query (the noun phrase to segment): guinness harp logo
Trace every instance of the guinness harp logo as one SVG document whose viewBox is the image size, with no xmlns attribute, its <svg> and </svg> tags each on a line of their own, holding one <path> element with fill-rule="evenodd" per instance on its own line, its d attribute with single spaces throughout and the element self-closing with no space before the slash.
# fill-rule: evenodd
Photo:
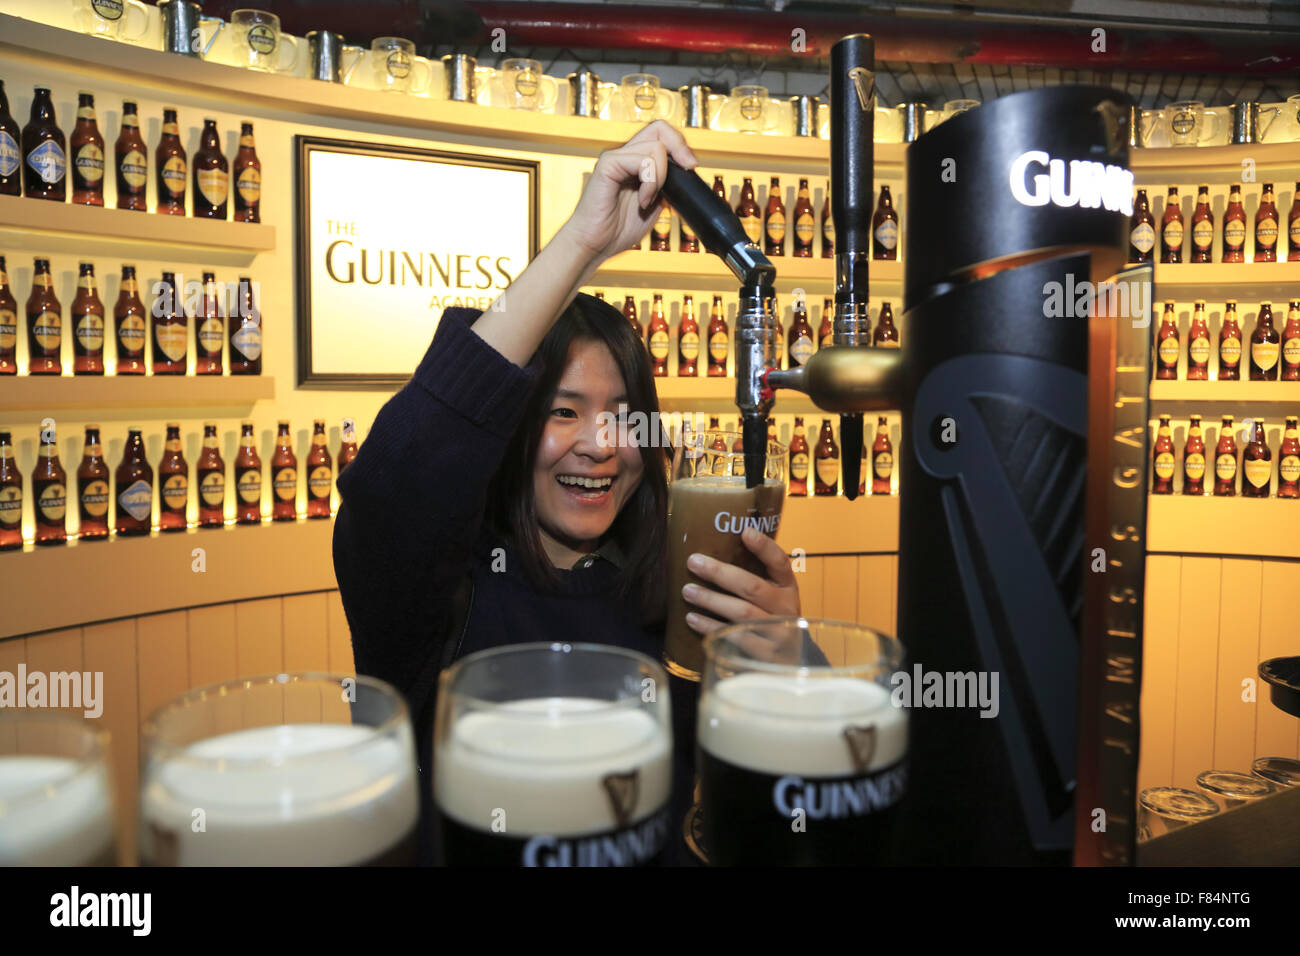
<svg viewBox="0 0 1300 956">
<path fill-rule="evenodd" d="M 849 69 L 847 76 L 852 82 L 857 93 L 862 111 L 873 110 L 872 101 L 874 97 L 874 73 L 861 66 Z"/>
<path fill-rule="evenodd" d="M 862 727 L 850 725 L 844 728 L 843 735 L 851 756 L 856 773 L 861 774 L 867 772 L 876 748 L 877 738 L 877 728 L 873 726 Z"/>
<path fill-rule="evenodd" d="M 630 822 L 631 816 L 637 805 L 639 794 L 639 769 L 635 769 L 627 773 L 607 775 L 601 779 L 618 827 L 624 827 Z"/>
</svg>

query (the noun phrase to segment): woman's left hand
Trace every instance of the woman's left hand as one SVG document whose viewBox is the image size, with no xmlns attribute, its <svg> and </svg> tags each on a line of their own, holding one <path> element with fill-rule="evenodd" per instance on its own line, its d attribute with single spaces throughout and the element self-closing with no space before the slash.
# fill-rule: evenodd
<svg viewBox="0 0 1300 956">
<path fill-rule="evenodd" d="M 687 613 L 687 624 L 703 636 L 725 625 L 723 621 L 736 622 L 773 617 L 798 617 L 801 613 L 797 583 L 787 555 L 773 539 L 751 526 L 742 531 L 742 542 L 765 566 L 769 577 L 761 577 L 736 566 L 699 554 L 690 555 L 687 566 L 696 576 L 717 585 L 730 594 L 691 584 L 686 585 L 683 594 L 687 602 L 711 613 L 712 617 L 697 613 Z"/>
</svg>

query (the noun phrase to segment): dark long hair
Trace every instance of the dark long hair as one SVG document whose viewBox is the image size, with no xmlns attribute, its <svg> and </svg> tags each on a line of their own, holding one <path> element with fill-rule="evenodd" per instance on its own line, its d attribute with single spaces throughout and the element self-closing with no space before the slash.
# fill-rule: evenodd
<svg viewBox="0 0 1300 956">
<path fill-rule="evenodd" d="M 526 572 L 537 586 L 545 588 L 559 583 L 559 575 L 543 550 L 534 494 L 534 471 L 537 453 L 549 409 L 574 340 L 586 340 L 603 344 L 611 354 L 625 384 L 629 411 L 644 413 L 654 423 L 659 407 L 647 350 L 628 320 L 614 306 L 580 292 L 571 305 L 560 315 L 539 346 L 536 355 L 541 361 L 541 374 L 502 464 L 489 485 L 486 518 L 490 528 L 518 550 Z M 643 470 L 638 488 L 628 497 L 607 533 L 617 541 L 625 562 L 618 575 L 618 595 L 637 600 L 645 627 L 661 628 L 665 615 L 665 589 L 667 501 L 667 450 L 651 442 L 640 448 Z"/>
</svg>

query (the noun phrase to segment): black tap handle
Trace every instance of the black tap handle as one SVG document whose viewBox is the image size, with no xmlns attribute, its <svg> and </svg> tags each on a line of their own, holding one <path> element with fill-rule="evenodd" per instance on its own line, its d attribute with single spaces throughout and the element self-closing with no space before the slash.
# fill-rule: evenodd
<svg viewBox="0 0 1300 956">
<path fill-rule="evenodd" d="M 831 77 L 829 87 L 832 131 L 831 144 L 831 201 L 837 254 L 870 251 L 871 223 L 873 212 L 874 50 L 874 40 L 864 33 L 842 37 L 831 47 Z"/>
<path fill-rule="evenodd" d="M 690 225 L 706 249 L 722 258 L 742 285 L 772 285 L 776 270 L 757 246 L 750 242 L 738 218 L 727 202 L 715 194 L 710 186 L 694 171 L 684 169 L 669 157 L 666 177 L 661 191 L 681 217 Z"/>
</svg>

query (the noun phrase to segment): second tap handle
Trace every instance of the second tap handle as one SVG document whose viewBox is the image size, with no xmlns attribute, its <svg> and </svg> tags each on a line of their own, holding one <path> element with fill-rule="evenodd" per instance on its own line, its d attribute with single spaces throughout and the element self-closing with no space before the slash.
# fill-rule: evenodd
<svg viewBox="0 0 1300 956">
<path fill-rule="evenodd" d="M 836 41 L 831 50 L 830 110 L 833 133 L 831 140 L 831 201 L 837 253 L 864 252 L 870 250 L 871 224 L 873 208 L 874 43 L 870 35 L 853 34 Z"/>
<path fill-rule="evenodd" d="M 756 284 L 771 285 L 776 270 L 757 246 L 751 243 L 734 211 L 695 171 L 684 169 L 669 157 L 662 193 L 682 218 L 691 226 L 706 249 L 722 258 L 742 285 Z"/>
</svg>

